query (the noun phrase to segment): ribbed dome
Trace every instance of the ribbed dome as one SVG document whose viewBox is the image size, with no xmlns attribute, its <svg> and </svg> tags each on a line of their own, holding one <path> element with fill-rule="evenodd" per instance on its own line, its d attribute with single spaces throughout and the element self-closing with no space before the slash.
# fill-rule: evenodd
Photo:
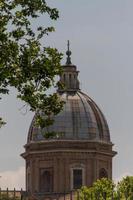
<svg viewBox="0 0 133 200">
<path fill-rule="evenodd" d="M 79 139 L 96 140 L 101 141 L 110 142 L 110 136 L 108 126 L 105 118 L 100 110 L 93 100 L 90 98 L 85 94 L 79 91 L 75 92 L 77 93 L 64 93 L 60 96 L 63 101 L 65 101 L 64 107 L 63 110 L 53 119 L 55 120 L 53 125 L 46 128 L 42 131 L 46 132 L 50 131 L 49 132 L 53 131 L 58 133 L 62 133 L 60 139 Z M 33 141 L 43 140 L 42 132 L 34 126 L 34 119 L 29 131 L 28 142 Z"/>
<path fill-rule="evenodd" d="M 76 66 L 71 64 L 71 56 L 70 58 L 71 53 L 69 50 L 69 44 L 68 42 L 67 60 L 66 65 L 63 66 L 63 72 L 60 78 L 60 81 L 65 84 L 65 88 L 59 88 L 58 91 L 60 98 L 65 102 L 63 110 L 56 116 L 54 118 L 54 124 L 51 126 L 40 131 L 37 127 L 36 129 L 34 122 L 34 118 L 31 125 L 28 136 L 28 143 L 31 141 L 35 141 L 44 140 L 44 137 L 42 135 L 42 131 L 45 132 L 54 132 L 59 133 L 58 141 L 60 139 L 78 140 L 76 139 L 91 140 L 109 142 L 110 142 L 110 135 L 107 123 L 105 118 L 99 108 L 93 100 L 85 94 L 80 91 L 79 83 L 78 78 L 78 72 Z"/>
</svg>

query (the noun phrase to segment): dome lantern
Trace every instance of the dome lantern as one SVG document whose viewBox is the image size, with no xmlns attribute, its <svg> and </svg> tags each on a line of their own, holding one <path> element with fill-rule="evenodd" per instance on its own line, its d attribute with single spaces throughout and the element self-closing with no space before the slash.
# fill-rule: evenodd
<svg viewBox="0 0 133 200">
<path fill-rule="evenodd" d="M 68 50 L 66 52 L 67 57 L 66 62 L 66 64 L 62 66 L 63 68 L 63 72 L 61 76 L 60 77 L 60 81 L 64 86 L 63 90 L 62 88 L 58 88 L 58 92 L 60 93 L 67 92 L 65 91 L 70 92 L 76 92 L 81 89 L 80 88 L 79 84 L 78 75 L 79 71 L 77 71 L 77 67 L 76 66 L 72 64 L 71 59 L 71 57 L 70 57 L 72 53 L 71 54 L 70 47 L 70 43 L 68 39 L 68 45 L 67 43 Z"/>
</svg>

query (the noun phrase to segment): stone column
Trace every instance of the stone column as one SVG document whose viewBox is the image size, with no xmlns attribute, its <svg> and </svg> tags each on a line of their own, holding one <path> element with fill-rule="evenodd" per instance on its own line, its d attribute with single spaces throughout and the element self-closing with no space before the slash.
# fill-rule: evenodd
<svg viewBox="0 0 133 200">
<path fill-rule="evenodd" d="M 65 164 L 65 172 L 66 176 L 65 187 L 65 192 L 70 191 L 70 170 L 69 161 L 69 157 L 67 156 Z"/>
<path fill-rule="evenodd" d="M 39 169 L 39 160 L 37 157 L 34 164 L 35 169 L 34 172 L 34 179 L 36 180 L 35 183 L 35 191 L 39 192 L 39 188 L 40 190 L 39 185 L 40 178 Z"/>
<path fill-rule="evenodd" d="M 59 184 L 59 192 L 64 192 L 64 172 L 65 174 L 64 169 L 64 160 L 61 155 L 61 158 L 59 160 L 59 169 L 58 167 L 59 173 L 59 178 L 58 176 L 59 182 L 58 181 Z"/>
</svg>

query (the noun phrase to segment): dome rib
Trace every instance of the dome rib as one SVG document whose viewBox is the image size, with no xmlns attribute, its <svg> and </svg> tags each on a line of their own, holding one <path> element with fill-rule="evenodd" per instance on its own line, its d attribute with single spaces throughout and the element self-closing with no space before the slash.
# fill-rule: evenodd
<svg viewBox="0 0 133 200">
<path fill-rule="evenodd" d="M 96 139 L 97 137 L 97 127 L 95 130 L 95 136 L 93 131 L 93 133 L 91 133 L 91 127 L 89 127 L 89 124 L 93 121 L 94 124 L 95 115 L 92 119 L 92 115 L 89 114 L 89 117 L 87 113 L 88 113 L 87 110 L 86 106 L 89 107 L 90 106 L 87 101 L 85 103 L 86 97 L 84 101 L 84 93 L 80 92 L 77 93 L 81 100 L 84 108 L 85 114 L 86 118 L 85 116 L 88 126 L 88 134 L 90 134 L 89 138 L 91 139 L 95 137 Z M 91 107 L 88 109 L 93 109 Z M 96 125 L 96 120 L 95 123 Z M 82 97 L 81 95 L 82 93 Z M 85 105 L 86 104 L 88 105 Z"/>
<path fill-rule="evenodd" d="M 90 101 L 87 103 L 91 104 L 93 111 L 94 112 L 97 119 L 97 123 L 98 125 L 100 138 L 101 140 L 105 138 L 108 140 L 110 140 L 110 134 L 108 134 L 109 132 L 109 130 L 107 122 L 105 117 L 95 102 L 87 95 L 83 93 L 86 97 L 88 100 L 86 101 Z M 105 129 L 102 128 L 104 127 Z"/>
</svg>

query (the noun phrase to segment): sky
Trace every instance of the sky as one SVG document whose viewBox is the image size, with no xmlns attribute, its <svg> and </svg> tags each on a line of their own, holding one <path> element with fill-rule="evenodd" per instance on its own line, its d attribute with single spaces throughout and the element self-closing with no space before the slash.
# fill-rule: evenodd
<svg viewBox="0 0 133 200">
<path fill-rule="evenodd" d="M 60 12 L 60 19 L 56 22 L 52 22 L 46 17 L 41 18 L 40 22 L 47 26 L 48 25 L 52 25 L 56 27 L 56 32 L 51 34 L 41 42 L 45 45 L 50 45 L 51 47 L 55 47 L 61 52 L 65 53 L 67 45 L 67 40 L 70 40 L 70 46 L 72 53 L 72 63 L 75 64 L 80 72 L 79 78 L 82 91 L 88 94 L 98 105 L 106 117 L 110 130 L 111 139 L 114 144 L 113 149 L 118 152 L 118 153 L 113 160 L 113 180 L 119 180 L 122 176 L 129 175 L 133 175 L 133 158 L 132 154 L 133 146 L 133 91 L 133 39 L 133 0 L 84 0 L 60 0 L 62 1 L 49 0 L 48 3 L 52 6 L 57 8 Z M 8 187 L 12 189 L 14 187 L 18 188 L 25 187 L 24 173 L 25 169 L 25 163 L 20 154 L 25 151 L 23 147 L 26 143 L 28 131 L 33 115 L 33 113 L 27 112 L 22 108 L 24 104 L 16 99 L 16 94 L 15 90 L 11 90 L 10 95 L 4 96 L 0 104 L 1 116 L 7 121 L 7 125 L 0 130 L 0 187 L 4 188 Z M 65 64 L 65 54 L 61 64 Z"/>
</svg>

